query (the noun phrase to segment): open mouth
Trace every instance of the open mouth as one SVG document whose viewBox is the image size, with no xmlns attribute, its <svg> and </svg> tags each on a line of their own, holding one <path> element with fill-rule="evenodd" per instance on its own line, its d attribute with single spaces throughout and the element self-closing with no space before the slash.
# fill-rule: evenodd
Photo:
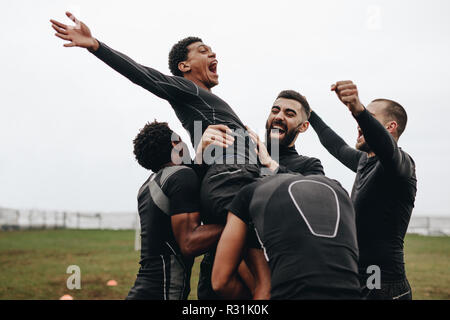
<svg viewBox="0 0 450 320">
<path fill-rule="evenodd" d="M 214 60 L 209 66 L 209 71 L 213 72 L 211 73 L 217 74 L 217 64 L 218 64 L 217 60 Z"/>
<path fill-rule="evenodd" d="M 270 128 L 271 133 L 277 133 L 277 129 L 278 130 L 278 134 L 281 135 L 285 134 L 286 133 L 286 129 L 284 125 L 278 124 L 272 124 L 272 126 Z"/>
</svg>

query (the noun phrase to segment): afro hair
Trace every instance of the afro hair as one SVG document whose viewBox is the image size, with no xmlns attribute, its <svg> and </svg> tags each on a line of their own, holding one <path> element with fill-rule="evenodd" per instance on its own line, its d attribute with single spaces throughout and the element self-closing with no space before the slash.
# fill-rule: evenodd
<svg viewBox="0 0 450 320">
<path fill-rule="evenodd" d="M 178 65 L 181 61 L 186 61 L 188 57 L 188 46 L 193 43 L 198 42 L 203 42 L 201 38 L 195 37 L 188 37 L 181 40 L 174 45 L 173 46 L 169 54 L 169 68 L 172 74 L 176 76 L 180 76 L 183 77 L 183 73 L 179 70 Z"/>
<path fill-rule="evenodd" d="M 172 135 L 173 131 L 171 130 L 166 122 L 158 122 L 155 120 L 154 122 L 146 124 L 140 131 L 133 141 L 134 147 L 134 152 L 137 162 L 143 167 L 154 172 L 159 171 L 163 166 L 165 164 L 171 161 L 172 141 Z"/>
</svg>

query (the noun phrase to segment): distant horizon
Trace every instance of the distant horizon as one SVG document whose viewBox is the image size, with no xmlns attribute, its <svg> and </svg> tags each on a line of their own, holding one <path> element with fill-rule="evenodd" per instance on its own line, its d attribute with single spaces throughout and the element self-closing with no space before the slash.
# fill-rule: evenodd
<svg viewBox="0 0 450 320">
<path fill-rule="evenodd" d="M 70 213 L 81 213 L 94 214 L 98 213 L 103 214 L 112 214 L 110 215 L 118 214 L 116 215 L 123 214 L 128 214 L 137 213 L 137 207 L 134 211 L 132 210 L 126 210 L 116 211 L 110 210 L 106 211 L 96 210 L 77 210 L 63 209 L 41 208 L 37 208 L 22 207 L 24 208 L 17 207 L 13 208 L 0 205 L 0 214 L 1 210 L 34 211 L 40 212 L 55 213 L 53 212 L 61 213 L 65 212 Z M 434 213 L 415 212 L 413 209 L 412 216 L 421 217 L 428 218 L 426 217 L 439 218 L 446 218 L 450 219 L 450 215 L 441 214 L 437 213 L 433 214 Z"/>
</svg>

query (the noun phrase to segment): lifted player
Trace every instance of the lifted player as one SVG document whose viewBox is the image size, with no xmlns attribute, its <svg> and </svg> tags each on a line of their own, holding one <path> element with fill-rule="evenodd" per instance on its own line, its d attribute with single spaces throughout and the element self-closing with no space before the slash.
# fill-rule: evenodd
<svg viewBox="0 0 450 320">
<path fill-rule="evenodd" d="M 240 139 L 236 139 L 235 151 L 224 165 L 224 154 L 218 155 L 213 165 L 208 169 L 202 182 L 201 193 L 202 212 L 207 213 L 203 219 L 205 223 L 225 223 L 227 212 L 225 208 L 232 200 L 239 188 L 253 181 L 260 174 L 259 165 L 251 164 L 251 154 L 248 150 L 251 143 L 245 134 L 245 127 L 230 106 L 223 100 L 211 92 L 211 88 L 218 84 L 217 62 L 216 55 L 199 37 L 189 37 L 181 40 L 173 46 L 169 54 L 169 68 L 174 76 L 167 76 L 156 70 L 137 63 L 125 55 L 110 48 L 93 37 L 88 27 L 82 22 L 76 19 L 70 12 L 65 14 L 75 23 L 75 27 L 66 25 L 55 20 L 50 20 L 56 32 L 56 36 L 70 42 L 63 45 L 67 47 L 81 47 L 87 49 L 108 65 L 135 83 L 170 103 L 183 126 L 189 133 L 194 149 L 199 142 L 201 135 L 209 124 L 223 124 L 236 131 Z M 212 289 L 203 295 L 199 289 L 199 298 L 208 298 L 208 294 L 212 293 Z M 197 124 L 202 124 L 197 138 L 195 129 Z M 245 142 L 243 147 L 238 144 L 243 138 Z M 247 165 L 235 164 L 239 162 Z"/>
</svg>

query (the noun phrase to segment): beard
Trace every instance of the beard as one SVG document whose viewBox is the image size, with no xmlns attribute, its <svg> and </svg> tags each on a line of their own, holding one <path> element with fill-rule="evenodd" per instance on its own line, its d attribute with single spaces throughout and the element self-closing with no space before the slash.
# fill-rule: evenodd
<svg viewBox="0 0 450 320">
<path fill-rule="evenodd" d="M 286 131 L 283 138 L 279 139 L 278 144 L 280 145 L 278 146 L 288 147 L 296 138 L 298 134 L 298 127 Z M 271 139 L 272 141 L 271 134 L 270 136 L 271 130 L 269 125 L 267 122 L 266 127 L 266 143 L 268 150 L 271 150 Z M 276 139 L 278 138 L 274 138 L 272 139 Z"/>
</svg>

